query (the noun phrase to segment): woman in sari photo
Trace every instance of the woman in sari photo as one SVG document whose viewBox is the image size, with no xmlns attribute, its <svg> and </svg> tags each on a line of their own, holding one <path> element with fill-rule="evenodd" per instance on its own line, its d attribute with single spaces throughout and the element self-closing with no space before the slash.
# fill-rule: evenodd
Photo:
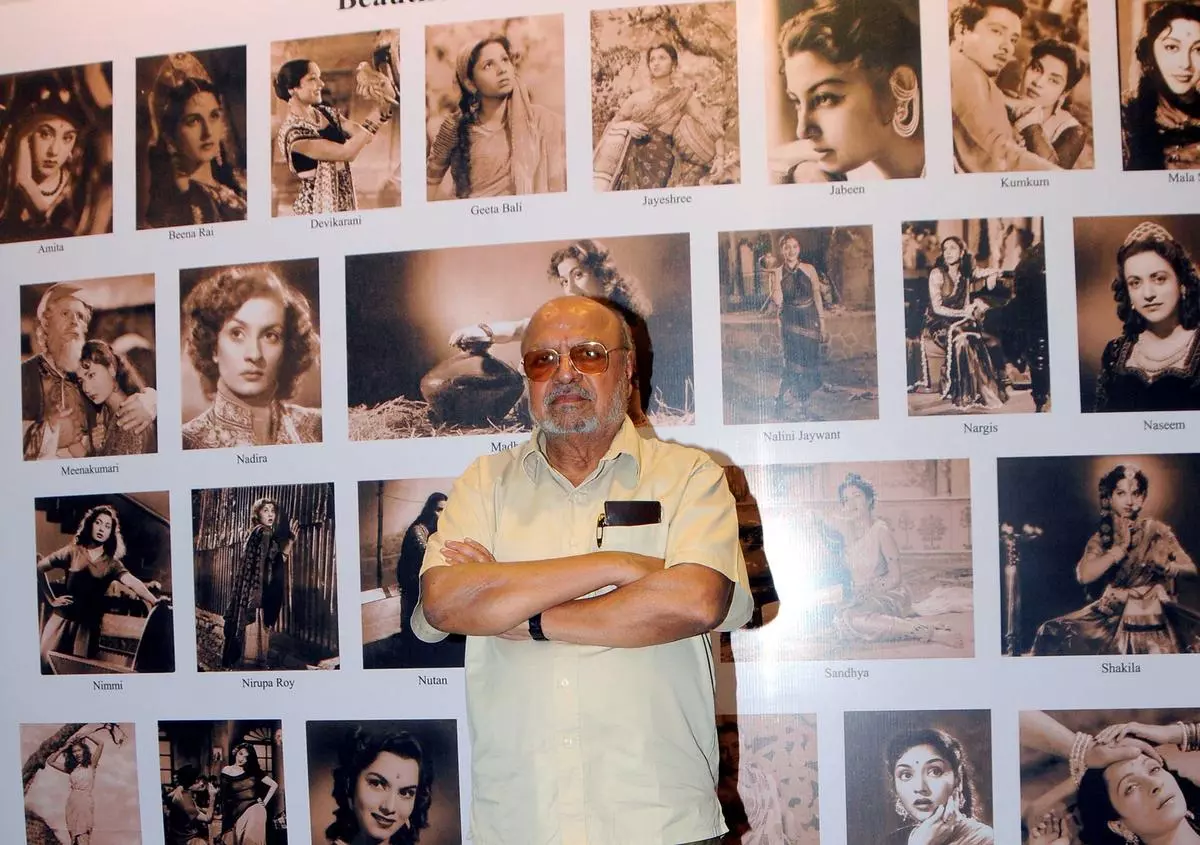
<svg viewBox="0 0 1200 845">
<path fill-rule="evenodd" d="M 562 192 L 566 190 L 565 130 L 561 116 L 532 101 L 530 92 L 519 76 L 508 37 L 496 34 L 467 46 L 459 53 L 455 66 L 455 77 L 460 95 L 457 109 L 445 118 L 429 145 L 427 160 L 427 200 L 493 197 Z M 449 193 L 442 188 L 448 172 L 451 178 Z"/>
<path fill-rule="evenodd" d="M 707 111 L 692 88 L 678 83 L 675 78 L 680 58 L 676 46 L 664 42 L 650 47 L 644 54 L 650 81 L 649 86 L 633 92 L 623 101 L 597 143 L 593 158 L 594 184 L 597 190 L 638 190 L 722 183 L 725 179 L 725 129 L 720 120 Z"/>
<path fill-rule="evenodd" d="M 1161 170 L 1194 169 L 1200 166 L 1200 8 L 1196 3 L 1172 1 L 1160 4 L 1148 18 L 1135 47 L 1137 66 L 1136 82 L 1124 96 L 1121 110 L 1124 170 Z"/>
<path fill-rule="evenodd" d="M 299 531 L 297 519 L 286 520 L 274 498 L 261 498 L 252 505 L 252 526 L 246 538 L 240 560 L 235 571 L 231 597 L 224 614 L 224 649 L 222 657 L 222 669 L 269 667 L 270 629 L 278 621 L 285 599 L 285 582 L 292 548 Z"/>
</svg>

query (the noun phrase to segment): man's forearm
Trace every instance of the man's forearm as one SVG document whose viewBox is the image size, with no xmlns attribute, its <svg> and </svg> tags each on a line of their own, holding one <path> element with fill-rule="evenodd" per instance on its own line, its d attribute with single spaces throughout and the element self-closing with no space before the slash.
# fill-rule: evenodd
<svg viewBox="0 0 1200 845">
<path fill-rule="evenodd" d="M 440 631 L 476 636 L 497 635 L 515 627 L 535 614 L 608 586 L 623 584 L 630 578 L 620 552 L 595 552 L 581 555 L 538 561 L 494 563 L 461 563 L 429 569 L 422 577 L 422 605 L 427 621 Z"/>
<path fill-rule="evenodd" d="M 543 612 L 542 629 L 549 639 L 568 643 L 619 648 L 631 648 L 663 644 L 709 632 L 718 626 L 727 612 L 733 596 L 734 584 L 721 573 L 698 564 L 683 563 L 633 582 L 601 596 L 562 603 Z"/>
</svg>

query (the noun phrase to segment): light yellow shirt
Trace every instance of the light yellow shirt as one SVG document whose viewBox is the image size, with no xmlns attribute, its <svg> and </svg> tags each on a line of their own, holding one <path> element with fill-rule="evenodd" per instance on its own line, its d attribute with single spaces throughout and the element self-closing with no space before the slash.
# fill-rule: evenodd
<svg viewBox="0 0 1200 845">
<path fill-rule="evenodd" d="M 468 636 L 465 662 L 468 712 L 472 746 L 472 834 L 474 845 L 677 845 L 720 835 L 725 830 L 716 793 L 718 750 L 715 731 L 713 663 L 710 636 L 702 635 L 663 645 L 624 649 Z M 686 562 L 708 566 L 735 583 L 734 598 L 719 631 L 737 628 L 749 619 L 752 607 L 734 503 L 721 468 L 700 450 L 640 437 L 628 418 L 595 472 L 576 489 L 548 464 L 537 433 L 521 448 L 477 459 L 453 486 L 437 532 L 431 537 L 421 572 L 445 564 L 440 551 L 445 540 L 469 537 L 485 545 L 499 562 L 561 557 L 597 551 L 597 521 L 606 500 L 656 500 L 663 504 L 661 524 L 604 528 L 602 547 L 664 557 L 667 567 Z M 419 605 L 414 615 L 414 631 L 431 634 Z"/>
</svg>

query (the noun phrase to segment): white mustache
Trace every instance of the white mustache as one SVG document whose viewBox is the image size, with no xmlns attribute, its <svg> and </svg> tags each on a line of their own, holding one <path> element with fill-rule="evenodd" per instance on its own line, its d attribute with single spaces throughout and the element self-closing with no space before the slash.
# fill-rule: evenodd
<svg viewBox="0 0 1200 845">
<path fill-rule="evenodd" d="M 594 400 L 595 397 L 593 393 L 581 385 L 563 384 L 556 384 L 547 392 L 544 398 L 544 405 L 549 406 L 555 399 L 566 396 L 575 397 L 590 401 Z"/>
</svg>

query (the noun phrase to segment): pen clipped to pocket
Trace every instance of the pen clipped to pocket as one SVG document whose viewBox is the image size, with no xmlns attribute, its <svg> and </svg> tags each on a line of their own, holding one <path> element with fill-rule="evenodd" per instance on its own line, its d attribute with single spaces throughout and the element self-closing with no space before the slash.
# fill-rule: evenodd
<svg viewBox="0 0 1200 845">
<path fill-rule="evenodd" d="M 660 502 L 655 500 L 626 500 L 624 501 L 605 501 L 604 512 L 598 517 L 596 527 L 596 538 L 597 548 L 602 548 L 605 527 L 655 525 L 662 522 L 662 507 Z"/>
</svg>

